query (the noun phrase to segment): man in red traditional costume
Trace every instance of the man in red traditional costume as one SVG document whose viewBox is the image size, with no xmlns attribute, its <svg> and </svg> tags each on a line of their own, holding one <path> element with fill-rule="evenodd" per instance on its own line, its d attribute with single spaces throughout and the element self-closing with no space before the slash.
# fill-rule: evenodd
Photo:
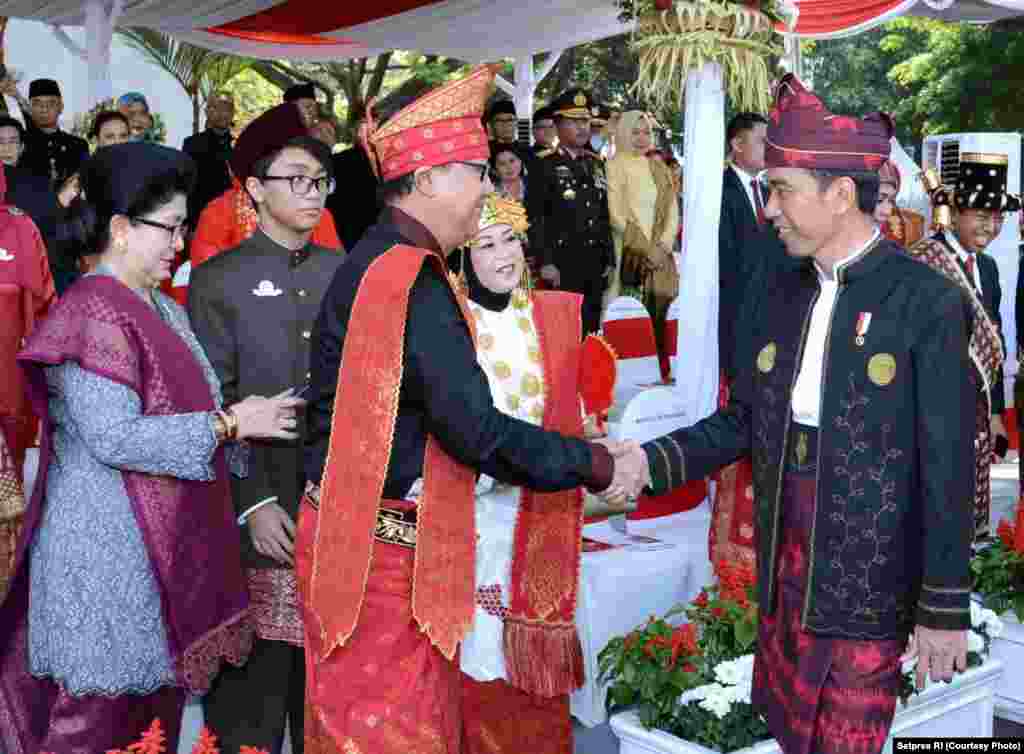
<svg viewBox="0 0 1024 754">
<path fill-rule="evenodd" d="M 909 247 L 909 254 L 940 272 L 960 287 L 971 306 L 970 359 L 974 382 L 977 388 L 975 425 L 972 434 L 976 450 L 975 469 L 976 485 L 973 493 L 974 531 L 977 538 L 988 537 L 990 525 L 991 491 L 991 467 L 994 456 L 1006 456 L 1008 437 L 1002 416 L 1005 409 L 1004 379 L 1005 345 L 1000 312 L 1002 293 L 996 260 L 983 252 L 1002 230 L 1005 213 L 1021 211 L 1019 197 L 1006 193 L 1008 162 L 1007 154 L 965 153 L 960 154 L 959 175 L 955 187 L 941 186 L 933 169 L 927 172 L 925 180 L 933 205 L 933 222 L 937 233 Z"/>
<path fill-rule="evenodd" d="M 966 630 L 970 625 L 971 499 L 974 487 L 974 388 L 968 369 L 968 305 L 956 284 L 911 258 L 896 244 L 882 238 L 873 216 L 879 185 L 877 170 L 889 154 L 892 120 L 879 113 L 860 119 L 834 115 L 791 74 L 781 80 L 767 132 L 766 179 L 771 192 L 765 211 L 799 268 L 779 271 L 748 324 L 749 340 L 738 353 L 738 378 L 728 405 L 705 420 L 643 445 L 656 495 L 749 454 L 752 459 L 759 626 L 752 699 L 786 754 L 876 754 L 886 743 L 901 683 L 901 655 L 917 654 L 917 679 L 949 680 L 966 666 Z"/>
<path fill-rule="evenodd" d="M 56 297 L 45 245 L 33 221 L 20 210 L 5 203 L 6 187 L 5 169 L 0 166 L 0 362 L 3 376 L 0 380 L 0 602 L 6 595 L 25 507 L 22 473 L 27 449 L 34 443 L 38 425 L 30 406 L 23 375 L 16 363 L 16 356 L 36 323 L 44 316 Z"/>
<path fill-rule="evenodd" d="M 338 754 L 460 754 L 464 751 L 457 651 L 473 621 L 475 581 L 474 485 L 478 471 L 502 482 L 550 492 L 581 487 L 635 496 L 648 475 L 644 459 L 614 457 L 606 447 L 551 432 L 498 411 L 474 351 L 475 320 L 449 281 L 444 256 L 476 235 L 485 195 L 490 191 L 487 138 L 480 119 L 495 73 L 483 67 L 418 99 L 377 129 L 370 114 L 362 135 L 381 176 L 385 211 L 341 265 L 326 295 L 314 330 L 306 471 L 311 483 L 300 513 L 296 558 L 307 646 L 307 752 Z M 562 614 L 538 613 L 537 594 L 513 604 L 523 611 L 513 639 L 526 647 L 552 640 L 545 620 L 562 620 Z M 576 542 L 582 509 L 562 533 L 541 530 L 533 542 L 550 552 L 551 568 L 574 569 L 574 547 L 548 547 L 545 542 Z M 570 422 L 556 427 L 571 434 L 581 429 L 576 398 Z M 572 639 L 563 646 L 570 656 L 578 656 L 579 648 Z"/>
</svg>

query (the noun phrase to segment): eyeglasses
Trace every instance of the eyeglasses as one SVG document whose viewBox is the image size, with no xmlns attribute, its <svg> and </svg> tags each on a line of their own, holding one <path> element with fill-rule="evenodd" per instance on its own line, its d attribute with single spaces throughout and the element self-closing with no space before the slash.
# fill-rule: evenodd
<svg viewBox="0 0 1024 754">
<path fill-rule="evenodd" d="M 315 178 L 303 175 L 280 176 L 264 175 L 260 180 L 285 180 L 289 182 L 292 193 L 298 196 L 306 196 L 310 193 L 311 189 L 315 186 L 319 194 L 324 195 L 330 194 L 334 192 L 336 185 L 335 180 L 331 177 L 326 175 Z"/>
<path fill-rule="evenodd" d="M 489 165 L 486 163 L 479 163 L 463 161 L 454 161 L 454 164 L 463 165 L 480 171 L 480 182 L 483 183 L 487 176 L 489 169 Z"/>
<path fill-rule="evenodd" d="M 171 244 L 177 239 L 184 239 L 187 229 L 187 223 L 183 223 L 176 225 L 170 225 L 159 222 L 138 217 L 130 217 L 131 222 L 150 227 L 161 229 L 167 232 L 170 236 L 169 240 Z"/>
</svg>

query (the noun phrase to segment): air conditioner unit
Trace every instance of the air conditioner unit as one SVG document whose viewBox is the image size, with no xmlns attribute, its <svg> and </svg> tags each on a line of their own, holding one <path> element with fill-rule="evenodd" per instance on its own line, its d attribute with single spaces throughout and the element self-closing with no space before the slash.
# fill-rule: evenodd
<svg viewBox="0 0 1024 754">
<path fill-rule="evenodd" d="M 959 176 L 960 155 L 968 153 L 984 153 L 1005 154 L 1008 158 L 1008 192 L 1019 195 L 1021 191 L 1021 135 L 1017 133 L 966 133 L 929 136 L 925 138 L 923 148 L 923 169 L 936 168 L 944 184 L 954 186 Z M 1002 292 L 1001 315 L 1008 356 L 1005 367 L 1008 376 L 1017 372 L 1017 338 L 1015 318 L 1015 293 L 1020 264 L 1020 230 L 1019 217 L 1015 213 L 1006 217 L 1001 234 L 990 244 L 986 252 L 996 260 L 999 269 Z M 1006 381 L 1007 405 L 1012 405 L 1012 379 Z"/>
</svg>

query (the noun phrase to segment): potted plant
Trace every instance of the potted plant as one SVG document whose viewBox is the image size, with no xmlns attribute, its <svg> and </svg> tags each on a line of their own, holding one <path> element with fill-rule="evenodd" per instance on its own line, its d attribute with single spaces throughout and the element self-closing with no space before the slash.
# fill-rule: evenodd
<svg viewBox="0 0 1024 754">
<path fill-rule="evenodd" d="M 977 599 L 986 607 L 1002 617 L 1004 631 L 993 641 L 992 654 L 1009 667 L 1019 667 L 1024 661 L 1024 506 L 1019 502 L 1014 525 L 1003 519 L 997 529 L 998 537 L 989 544 L 978 548 L 971 564 L 972 586 Z M 1011 673 L 1000 687 L 995 703 L 998 716 L 1024 724 L 1024 678 Z"/>
<path fill-rule="evenodd" d="M 715 568 L 719 584 L 706 588 L 690 605 L 675 609 L 662 618 L 653 618 L 624 637 L 614 638 L 599 655 L 600 680 L 609 682 L 608 705 L 619 712 L 611 718 L 611 726 L 621 741 L 621 753 L 708 754 L 715 752 L 741 752 L 745 754 L 766 754 L 779 751 L 764 720 L 751 703 L 757 612 L 753 573 L 749 567 L 719 563 Z M 892 733 L 910 736 L 935 731 L 938 720 L 958 735 L 991 735 L 991 703 L 1002 666 L 998 661 L 986 661 L 989 650 L 1002 631 L 1002 623 L 992 610 L 972 605 L 972 630 L 969 636 L 968 671 L 950 684 L 931 684 L 918 697 L 913 681 L 916 659 L 904 663 L 901 699 Z"/>
</svg>

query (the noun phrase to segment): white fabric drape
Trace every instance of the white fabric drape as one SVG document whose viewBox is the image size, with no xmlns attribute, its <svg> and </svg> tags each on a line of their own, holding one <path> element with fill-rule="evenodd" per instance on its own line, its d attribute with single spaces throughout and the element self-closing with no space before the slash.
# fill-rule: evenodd
<svg viewBox="0 0 1024 754">
<path fill-rule="evenodd" d="M 717 410 L 719 374 L 718 353 L 719 268 L 718 242 L 724 158 L 724 92 L 721 66 L 710 63 L 688 75 L 685 95 L 684 166 L 683 258 L 680 279 L 677 362 L 673 372 L 676 378 L 676 388 L 687 408 L 686 424 L 692 424 Z"/>
<path fill-rule="evenodd" d="M 277 4 L 281 0 L 129 0 L 118 23 L 124 26 L 141 26 L 166 31 L 187 31 L 228 23 L 265 10 Z M 36 0 L 0 0 L 0 16 L 33 20 L 55 25 L 84 26 L 86 22 L 86 3 L 81 0 L 50 0 L 43 2 Z M 112 4 L 104 3 L 108 11 Z"/>
</svg>

